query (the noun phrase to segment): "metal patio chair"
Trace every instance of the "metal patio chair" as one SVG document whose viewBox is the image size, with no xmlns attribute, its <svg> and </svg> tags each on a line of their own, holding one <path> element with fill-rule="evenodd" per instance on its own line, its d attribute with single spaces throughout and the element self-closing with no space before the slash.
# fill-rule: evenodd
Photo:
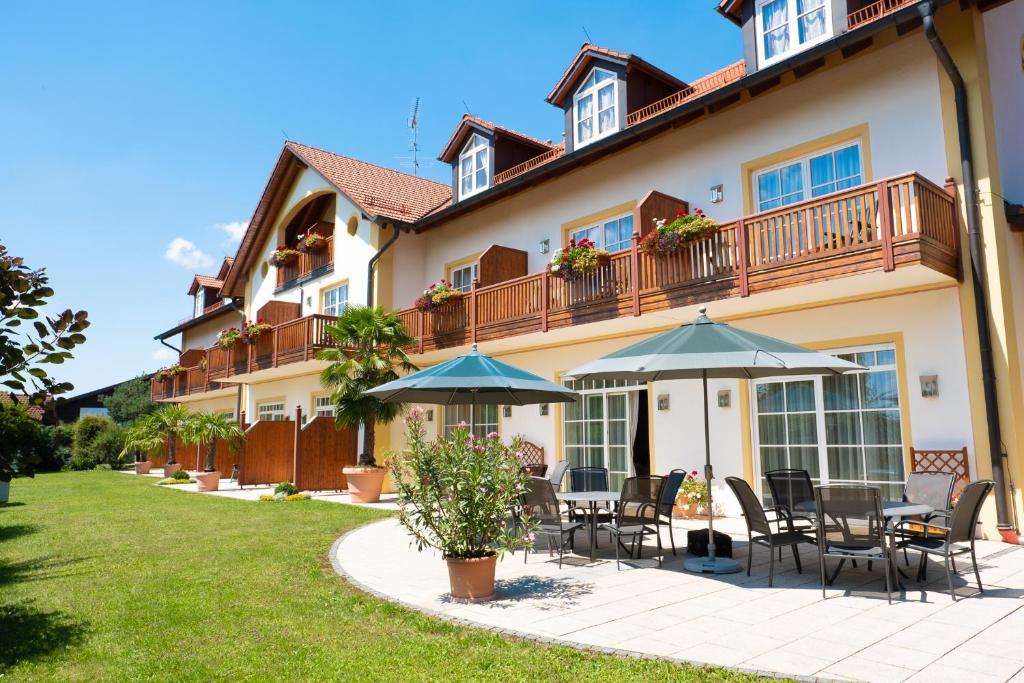
<svg viewBox="0 0 1024 683">
<path fill-rule="evenodd" d="M 556 497 L 554 488 L 549 480 L 541 477 L 530 477 L 527 483 L 527 489 L 522 498 L 524 516 L 536 523 L 535 539 L 543 536 L 548 540 L 549 554 L 552 548 L 551 539 L 557 539 L 560 569 L 566 542 L 574 551 L 574 533 L 584 524 L 564 520 L 561 513 L 560 503 Z M 529 548 L 524 551 L 524 565 L 529 555 Z"/>
<path fill-rule="evenodd" d="M 642 556 L 644 537 L 650 535 L 656 536 L 659 568 L 662 563 L 663 556 L 658 527 L 659 508 L 663 478 L 656 476 L 636 476 L 625 479 L 620 496 L 619 504 L 614 521 L 602 524 L 600 528 L 608 531 L 613 536 L 616 556 L 616 568 L 620 569 L 620 549 L 623 539 L 627 538 L 631 539 L 630 556 L 636 551 L 638 558 Z"/>
<path fill-rule="evenodd" d="M 887 543 L 886 522 L 883 512 L 880 489 L 868 486 L 843 485 L 815 486 L 815 497 L 817 517 L 817 539 L 822 590 L 822 598 L 826 596 L 826 580 L 825 561 L 827 557 L 838 558 L 840 562 L 828 584 L 837 576 L 846 560 L 864 560 L 881 562 L 884 568 L 887 597 L 890 605 L 892 601 L 893 566 L 890 548 Z"/>
<path fill-rule="evenodd" d="M 669 530 L 673 556 L 677 555 L 672 524 L 672 515 L 674 504 L 680 488 L 687 475 L 686 471 L 681 469 L 673 469 L 665 478 L 662 486 L 660 498 L 657 522 L 658 526 L 666 525 Z"/>
</svg>

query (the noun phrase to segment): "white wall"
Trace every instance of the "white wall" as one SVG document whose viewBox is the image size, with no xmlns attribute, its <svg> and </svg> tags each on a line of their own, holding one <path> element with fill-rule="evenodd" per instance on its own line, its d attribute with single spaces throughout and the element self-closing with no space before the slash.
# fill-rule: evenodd
<svg viewBox="0 0 1024 683">
<path fill-rule="evenodd" d="M 743 319 L 729 323 L 741 328 L 770 335 L 796 343 L 835 348 L 902 337 L 904 363 L 899 369 L 907 388 L 900 401 L 909 408 L 909 423 L 903 425 L 905 445 L 921 448 L 959 448 L 968 445 L 973 464 L 974 454 L 960 308 L 955 286 L 942 289 Z M 703 413 L 699 381 L 668 381 L 652 383 L 654 473 L 663 474 L 675 468 L 702 471 L 704 460 Z M 715 497 L 727 514 L 738 514 L 738 504 L 723 482 L 726 476 L 745 476 L 742 427 L 745 418 L 739 380 L 709 380 L 711 451 L 716 477 Z M 552 380 L 577 365 L 639 341 L 642 337 L 625 337 L 500 356 L 503 361 Z M 549 416 L 541 417 L 537 406 L 512 407 L 512 416 L 501 420 L 501 435 L 507 441 L 518 434 L 544 447 L 549 465 L 563 458 L 558 440 L 560 409 L 552 404 Z M 936 374 L 939 378 L 939 397 L 921 398 L 919 376 Z M 731 389 L 731 407 L 719 409 L 717 402 L 718 389 Z M 402 424 L 392 426 L 392 447 L 402 448 Z M 658 412 L 655 400 L 659 394 L 669 394 L 670 409 Z"/>
<path fill-rule="evenodd" d="M 240 317 L 236 312 L 229 310 L 228 312 L 189 328 L 182 333 L 182 351 L 210 347 L 216 342 L 220 332 L 228 327 L 240 327 Z"/>
<path fill-rule="evenodd" d="M 375 225 L 362 217 L 361 212 L 345 197 L 328 184 L 326 180 L 312 169 L 307 167 L 300 175 L 282 209 L 272 231 L 261 247 L 259 257 L 250 276 L 250 297 L 246 305 L 247 315 L 252 318 L 257 310 L 270 300 L 301 302 L 303 316 L 320 311 L 320 288 L 348 280 L 350 301 L 363 304 L 366 298 L 366 268 L 369 260 L 376 251 L 377 229 Z M 295 213 L 296 208 L 312 196 L 328 191 L 336 196 L 335 231 L 333 250 L 334 268 L 332 272 L 275 295 L 277 270 L 263 265 L 282 240 L 284 228 Z M 356 235 L 350 235 L 348 231 L 349 220 L 353 215 L 357 221 Z"/>
<path fill-rule="evenodd" d="M 1002 179 L 1002 194 L 1015 203 L 1024 203 L 1024 166 L 1021 162 L 1024 157 L 1024 135 L 1021 130 L 1021 122 L 1024 115 L 1024 68 L 1022 64 L 1022 42 L 1024 38 L 1024 0 L 1015 0 L 983 13 L 983 17 L 989 73 L 992 109 L 995 120 L 995 130 L 1000 172 Z"/>
<path fill-rule="evenodd" d="M 288 418 L 294 419 L 296 406 L 301 405 L 303 414 L 307 416 L 312 414 L 312 401 L 311 394 L 322 391 L 317 373 L 303 376 L 250 385 L 245 408 L 248 422 L 252 423 L 257 419 L 256 403 L 271 398 L 283 398 L 285 405 L 285 413 Z"/>
<path fill-rule="evenodd" d="M 444 276 L 444 265 L 497 243 L 529 252 L 529 272 L 539 272 L 552 256 L 539 254 L 539 241 L 550 238 L 552 246 L 560 244 L 562 224 L 642 197 L 653 188 L 684 199 L 720 221 L 733 220 L 744 213 L 740 167 L 746 162 L 862 124 L 868 123 L 872 177 L 878 179 L 916 169 L 940 185 L 947 173 L 939 103 L 938 74 L 933 55 L 924 40 L 904 39 L 890 46 L 762 96 L 687 127 L 673 131 L 474 212 L 400 243 L 402 252 L 422 251 L 425 269 L 396 268 L 396 306 L 406 308 L 427 284 Z M 710 186 L 724 184 L 724 202 L 712 205 L 706 203 Z"/>
</svg>

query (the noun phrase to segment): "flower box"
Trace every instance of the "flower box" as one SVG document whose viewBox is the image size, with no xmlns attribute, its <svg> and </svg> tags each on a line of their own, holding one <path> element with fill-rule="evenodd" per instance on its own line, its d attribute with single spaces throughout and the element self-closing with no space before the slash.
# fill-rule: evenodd
<svg viewBox="0 0 1024 683">
<path fill-rule="evenodd" d="M 327 237 L 317 232 L 312 232 L 299 236 L 296 249 L 301 252 L 311 253 L 320 251 L 327 247 L 328 241 Z"/>
<path fill-rule="evenodd" d="M 259 319 L 255 322 L 247 322 L 244 327 L 243 333 L 247 342 L 251 344 L 259 337 L 271 331 L 273 327 L 268 323 L 266 323 L 263 319 Z"/>
<path fill-rule="evenodd" d="M 582 277 L 610 264 L 610 254 L 605 250 L 596 248 L 594 242 L 586 237 L 578 241 L 571 239 L 568 245 L 557 251 L 548 265 L 547 270 L 551 275 L 567 281 L 577 280 Z"/>
<path fill-rule="evenodd" d="M 239 340 L 242 339 L 243 335 L 242 331 L 234 326 L 221 331 L 218 336 L 217 344 L 220 349 L 229 350 L 234 347 Z"/>
<path fill-rule="evenodd" d="M 451 283 L 446 280 L 441 280 L 440 282 L 430 285 L 419 298 L 415 301 L 415 307 L 422 312 L 430 312 L 435 311 L 449 303 L 456 303 L 460 301 L 464 298 L 464 293 L 460 290 L 453 287 Z"/>
<path fill-rule="evenodd" d="M 290 248 L 285 245 L 279 245 L 271 255 L 268 260 L 269 265 L 280 268 L 291 264 L 298 258 L 299 254 L 297 250 Z"/>
<path fill-rule="evenodd" d="M 687 244 L 707 238 L 715 234 L 720 228 L 719 224 L 704 215 L 702 210 L 698 208 L 693 214 L 688 214 L 682 210 L 678 210 L 675 219 L 669 222 L 665 219 L 655 219 L 655 229 L 645 235 L 640 244 L 640 249 L 643 253 L 654 256 L 663 256 L 677 253 Z"/>
</svg>

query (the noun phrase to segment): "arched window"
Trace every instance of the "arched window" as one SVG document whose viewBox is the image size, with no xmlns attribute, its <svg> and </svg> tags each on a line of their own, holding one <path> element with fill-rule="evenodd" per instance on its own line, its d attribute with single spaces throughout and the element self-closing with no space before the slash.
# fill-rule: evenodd
<svg viewBox="0 0 1024 683">
<path fill-rule="evenodd" d="M 618 130 L 617 101 L 617 79 L 614 73 L 600 68 L 594 68 L 574 96 L 574 115 L 575 147 L 579 148 Z"/>
<path fill-rule="evenodd" d="M 464 147 L 459 157 L 459 198 L 463 199 L 487 188 L 489 184 L 489 167 L 488 160 L 489 146 L 487 140 L 479 135 L 473 134 Z"/>
</svg>

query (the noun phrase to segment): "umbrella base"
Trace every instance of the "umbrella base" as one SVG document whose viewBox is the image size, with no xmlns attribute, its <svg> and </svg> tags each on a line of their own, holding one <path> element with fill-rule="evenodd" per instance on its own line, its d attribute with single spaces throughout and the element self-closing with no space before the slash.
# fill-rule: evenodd
<svg viewBox="0 0 1024 683">
<path fill-rule="evenodd" d="M 684 561 L 684 569 L 691 572 L 698 573 L 725 574 L 738 572 L 740 569 L 738 562 L 730 558 L 717 557 L 712 559 L 707 557 L 693 557 Z"/>
</svg>

